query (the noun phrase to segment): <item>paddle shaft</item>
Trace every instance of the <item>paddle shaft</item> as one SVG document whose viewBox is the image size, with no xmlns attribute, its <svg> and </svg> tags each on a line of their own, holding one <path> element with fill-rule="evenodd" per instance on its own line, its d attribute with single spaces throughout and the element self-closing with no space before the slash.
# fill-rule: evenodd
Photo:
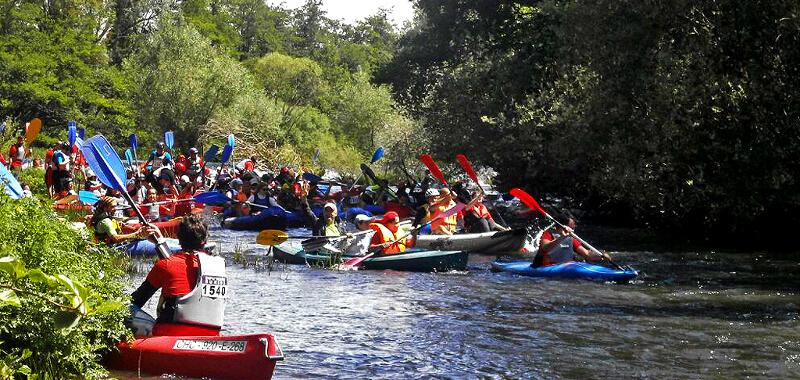
<svg viewBox="0 0 800 380">
<path fill-rule="evenodd" d="M 580 237 L 573 231 L 566 226 L 559 222 L 543 209 L 539 208 L 539 210 L 544 216 L 557 225 L 563 229 L 569 231 L 569 235 L 577 240 L 586 247 L 593 253 L 608 261 L 611 264 L 618 269 L 623 269 L 620 265 L 614 262 L 608 255 L 604 254 L 584 240 Z"/>
</svg>

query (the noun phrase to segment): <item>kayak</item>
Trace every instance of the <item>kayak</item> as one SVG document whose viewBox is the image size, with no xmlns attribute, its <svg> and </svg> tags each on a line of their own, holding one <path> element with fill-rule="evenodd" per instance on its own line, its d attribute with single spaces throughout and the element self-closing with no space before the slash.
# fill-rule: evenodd
<svg viewBox="0 0 800 380">
<path fill-rule="evenodd" d="M 361 269 L 407 271 L 420 272 L 443 272 L 453 270 L 466 270 L 468 254 L 462 251 L 443 251 L 412 248 L 404 252 L 388 255 L 376 255 L 364 260 L 361 265 Z M 345 260 L 357 256 L 345 255 L 332 255 L 326 251 L 306 252 L 298 245 L 281 244 L 273 247 L 273 256 L 275 260 L 289 264 L 320 266 L 330 266 L 340 263 Z"/>
<path fill-rule="evenodd" d="M 524 276 L 535 277 L 570 279 L 585 279 L 607 281 L 625 282 L 634 278 L 638 275 L 637 271 L 631 268 L 620 269 L 614 269 L 603 266 L 574 261 L 537 268 L 532 267 L 530 261 L 505 262 L 495 262 L 490 263 L 492 271 L 502 271 Z"/>
<path fill-rule="evenodd" d="M 281 244 L 273 247 L 272 251 L 274 260 L 288 264 L 318 266 L 324 266 L 326 267 L 341 263 L 342 261 L 355 256 L 343 255 L 332 255 L 326 251 L 305 252 L 299 244 L 293 245 L 285 244 Z"/>
<path fill-rule="evenodd" d="M 159 336 L 139 338 L 129 342 L 123 342 L 116 345 L 119 350 L 110 354 L 106 361 L 106 365 L 109 369 L 141 372 L 158 376 L 168 374 L 196 378 L 208 378 L 238 380 L 261 379 L 271 379 L 277 361 L 283 360 L 283 353 L 274 337 L 269 334 L 249 334 L 247 335 L 215 336 Z"/>
<path fill-rule="evenodd" d="M 156 247 L 154 243 L 146 239 L 140 239 L 132 242 L 117 246 L 115 248 L 132 256 L 157 256 Z M 182 249 L 178 240 L 171 238 L 166 238 L 167 243 L 172 253 L 180 252 Z M 211 242 L 206 244 L 205 250 L 211 252 L 216 248 L 216 243 Z"/>
<path fill-rule="evenodd" d="M 233 217 L 225 218 L 222 223 L 222 227 L 227 229 L 238 230 L 259 231 L 267 229 L 284 230 L 288 227 L 304 227 L 305 221 L 300 212 L 292 211 L 287 211 L 279 207 L 271 207 L 262 210 L 257 214 L 238 217 Z"/>
<path fill-rule="evenodd" d="M 444 272 L 454 270 L 466 270 L 468 258 L 468 253 L 463 251 L 451 251 L 429 250 L 416 248 L 412 248 L 404 252 L 386 255 L 377 255 L 367 259 L 362 262 L 362 268 L 369 270 L 388 270 L 422 272 Z"/>
<path fill-rule="evenodd" d="M 456 250 L 487 254 L 497 254 L 513 252 L 518 252 L 524 247 L 527 236 L 527 230 L 523 228 L 506 231 L 449 235 L 418 235 L 416 240 L 415 247 L 431 249 L 448 250 Z"/>
</svg>

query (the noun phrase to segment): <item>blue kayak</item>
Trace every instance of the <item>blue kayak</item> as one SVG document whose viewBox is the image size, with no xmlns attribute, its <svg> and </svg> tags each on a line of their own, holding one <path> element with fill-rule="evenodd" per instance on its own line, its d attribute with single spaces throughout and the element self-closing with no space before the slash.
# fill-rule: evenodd
<svg viewBox="0 0 800 380">
<path fill-rule="evenodd" d="M 158 256 L 155 248 L 155 244 L 146 239 L 141 239 L 119 246 L 115 246 L 118 250 L 126 253 L 132 256 Z M 178 239 L 167 238 L 166 240 L 171 252 L 176 253 L 182 250 Z M 207 243 L 205 248 L 207 251 L 211 251 L 216 247 L 216 243 Z"/>
<path fill-rule="evenodd" d="M 615 281 L 622 282 L 630 280 L 634 278 L 638 275 L 637 271 L 631 268 L 626 268 L 622 270 L 614 269 L 603 266 L 574 261 L 555 265 L 533 268 L 530 261 L 504 262 L 498 262 L 496 261 L 491 263 L 492 271 L 502 271 L 524 276 L 567 279 L 586 279 L 606 281 Z"/>
</svg>

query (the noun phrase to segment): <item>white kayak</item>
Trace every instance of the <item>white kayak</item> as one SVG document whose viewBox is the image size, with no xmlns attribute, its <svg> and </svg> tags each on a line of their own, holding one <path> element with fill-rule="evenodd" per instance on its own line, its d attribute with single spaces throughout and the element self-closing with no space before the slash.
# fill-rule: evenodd
<svg viewBox="0 0 800 380">
<path fill-rule="evenodd" d="M 514 229 L 507 231 L 490 232 L 482 233 L 474 233 L 450 235 L 419 235 L 416 240 L 415 247 L 428 249 L 465 251 L 473 253 L 493 254 L 514 253 L 520 252 L 525 245 L 528 234 L 526 229 Z"/>
</svg>

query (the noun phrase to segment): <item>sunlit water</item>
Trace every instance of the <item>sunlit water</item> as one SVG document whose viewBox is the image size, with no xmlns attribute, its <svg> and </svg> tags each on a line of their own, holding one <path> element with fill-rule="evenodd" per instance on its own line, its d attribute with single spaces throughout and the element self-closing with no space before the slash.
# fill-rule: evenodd
<svg viewBox="0 0 800 380">
<path fill-rule="evenodd" d="M 224 334 L 273 332 L 287 357 L 275 369 L 275 379 L 313 378 L 317 379 L 478 378 L 741 378 L 745 377 L 800 378 L 800 260 L 793 256 L 779 257 L 754 254 L 615 252 L 616 261 L 634 266 L 643 273 L 634 283 L 624 285 L 583 281 L 558 281 L 521 277 L 488 271 L 490 257 L 471 256 L 469 272 L 436 274 L 362 271 L 343 272 L 279 264 L 268 265 L 267 247 L 254 244 L 256 234 L 215 229 L 212 234 L 227 259 L 233 295 L 228 301 Z M 149 264 L 145 264 L 131 281 L 132 287 L 140 283 Z M 234 250 L 241 250 L 244 263 L 234 263 Z M 146 308 L 154 309 L 156 296 Z M 309 233 L 297 229 L 290 234 Z"/>
</svg>

